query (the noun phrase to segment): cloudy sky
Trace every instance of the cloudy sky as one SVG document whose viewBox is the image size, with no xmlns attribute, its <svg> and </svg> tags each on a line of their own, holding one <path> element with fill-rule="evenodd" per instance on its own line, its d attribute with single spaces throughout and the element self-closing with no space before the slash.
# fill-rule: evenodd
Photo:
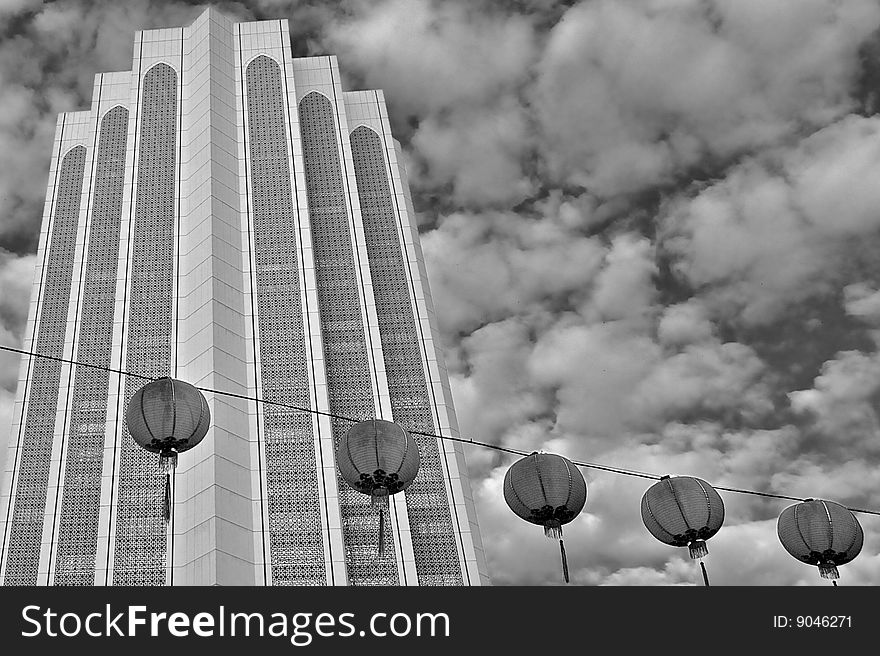
<svg viewBox="0 0 880 656">
<path fill-rule="evenodd" d="M 224 11 L 243 20 L 289 18 L 296 56 L 337 54 L 348 89 L 384 88 L 395 134 L 403 143 L 462 433 L 474 439 L 529 451 L 543 448 L 576 459 L 656 473 L 690 474 L 719 485 L 837 501 L 855 507 L 880 509 L 880 122 L 880 0 L 466 0 L 298 1 L 218 2 Z M 88 107 L 94 73 L 129 69 L 134 30 L 189 24 L 205 7 L 198 3 L 0 0 L 0 344 L 21 345 L 56 115 Z M 585 512 L 564 530 L 573 584 L 664 585 L 701 583 L 698 569 L 685 552 L 654 541 L 641 523 L 638 502 L 651 481 L 585 470 L 590 492 Z M 557 584 L 560 578 L 557 548 L 537 528 L 515 517 L 504 504 L 500 484 L 514 457 L 468 446 L 467 452 L 491 576 L 495 584 Z M 714 585 L 829 585 L 781 549 L 776 536 L 776 517 L 789 502 L 723 493 L 728 515 L 706 562 Z M 863 552 L 841 570 L 842 585 L 880 585 L 880 516 L 858 515 L 866 534 Z M 0 351 L 0 427 L 9 426 L 18 359 Z"/>
</svg>

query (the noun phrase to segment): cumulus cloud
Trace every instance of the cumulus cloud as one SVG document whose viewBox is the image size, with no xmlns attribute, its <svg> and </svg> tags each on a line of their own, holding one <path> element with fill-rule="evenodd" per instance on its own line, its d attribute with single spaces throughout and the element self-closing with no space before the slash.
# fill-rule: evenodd
<svg viewBox="0 0 880 656">
<path fill-rule="evenodd" d="M 721 181 L 701 190 L 692 198 L 676 199 L 670 203 L 664 226 L 669 234 L 663 245 L 676 257 L 675 270 L 695 288 L 710 288 L 713 294 L 704 296 L 704 302 L 719 310 L 732 309 L 747 321 L 760 321 L 774 316 L 789 303 L 796 303 L 816 289 L 811 285 L 801 283 L 812 282 L 824 269 L 821 257 L 822 244 L 809 239 L 808 232 L 791 206 L 790 189 L 784 180 L 770 175 L 765 167 L 753 160 L 740 165 Z"/>
<path fill-rule="evenodd" d="M 674 269 L 694 288 L 711 290 L 703 299 L 717 309 L 741 313 L 740 319 L 750 324 L 772 321 L 798 303 L 826 293 L 847 281 L 849 261 L 864 256 L 875 240 L 880 214 L 876 211 L 877 191 L 864 181 L 880 173 L 880 122 L 875 118 L 849 116 L 818 131 L 789 148 L 775 149 L 741 162 L 720 181 L 670 200 L 664 211 L 665 249 L 675 257 Z"/>
<path fill-rule="evenodd" d="M 452 378 L 459 418 L 474 432 L 484 438 L 496 438 L 546 411 L 548 405 L 540 392 L 530 385 L 527 374 L 528 358 L 532 348 L 528 327 L 514 318 L 482 327 L 463 340 L 462 347 L 469 365 L 469 376 Z M 536 450 L 543 442 L 544 435 L 539 433 L 537 441 L 508 439 L 517 448 Z"/>
<path fill-rule="evenodd" d="M 875 446 L 880 429 L 875 408 L 880 388 L 880 354 L 867 355 L 859 352 L 848 351 L 839 354 L 836 359 L 828 361 L 823 365 L 821 373 L 816 378 L 812 389 L 789 392 L 792 408 L 797 412 L 808 413 L 816 429 L 820 431 L 830 444 L 845 445 L 848 453 L 854 456 L 856 451 L 880 452 L 880 444 Z"/>
<path fill-rule="evenodd" d="M 548 316 L 585 301 L 588 288 L 603 264 L 607 251 L 600 240 L 582 235 L 577 229 L 566 225 L 559 214 L 542 218 L 519 215 L 512 212 L 460 212 L 441 219 L 439 228 L 424 235 L 422 242 L 435 301 L 438 307 L 438 320 L 446 333 L 465 333 L 485 324 L 516 315 L 536 326 L 546 322 Z"/>
<path fill-rule="evenodd" d="M 754 420 L 774 410 L 773 402 L 768 399 L 768 386 L 760 380 L 765 368 L 763 363 L 749 347 L 738 343 L 688 345 L 683 351 L 665 359 L 642 380 L 634 395 L 638 416 L 645 424 L 665 415 L 673 417 L 700 409 L 708 413 L 729 413 L 727 421 Z"/>
<path fill-rule="evenodd" d="M 579 325 L 554 327 L 539 339 L 530 359 L 530 371 L 536 383 L 554 390 L 557 402 L 556 425 L 557 430 L 611 440 L 625 430 L 626 421 L 631 415 L 630 396 L 659 356 L 659 348 L 647 337 L 630 332 L 626 327 L 613 323 L 598 323 L 589 326 Z"/>
<path fill-rule="evenodd" d="M 652 279 L 657 270 L 653 250 L 653 245 L 646 239 L 626 234 L 615 237 L 605 257 L 605 266 L 597 276 L 594 288 L 589 300 L 591 308 L 603 319 L 611 321 L 642 316 L 651 309 L 656 291 Z"/>
<path fill-rule="evenodd" d="M 415 170 L 419 183 L 429 187 L 441 187 L 447 184 L 452 184 L 452 199 L 458 203 L 471 206 L 494 205 L 510 206 L 518 204 L 533 193 L 536 186 L 524 169 L 531 145 L 531 136 L 527 116 L 523 108 L 509 97 L 504 97 L 496 105 L 476 109 L 464 108 L 440 114 L 431 114 L 416 129 L 411 142 L 419 166 Z"/>
<path fill-rule="evenodd" d="M 11 16 L 24 11 L 35 9 L 42 3 L 38 0 L 0 0 L 0 16 Z"/>
<path fill-rule="evenodd" d="M 485 14 L 463 3 L 433 3 L 426 0 L 387 0 L 377 6 L 372 3 L 361 5 L 344 20 L 328 24 L 324 46 L 338 55 L 345 69 L 361 78 L 369 86 L 384 89 L 388 101 L 396 107 L 397 124 L 403 128 L 405 116 L 415 125 L 411 143 L 417 181 L 429 188 L 451 185 L 453 202 L 473 206 L 514 206 L 531 195 L 537 188 L 528 171 L 532 145 L 530 118 L 516 90 L 529 79 L 529 71 L 536 52 L 534 25 L 528 16 L 502 13 Z"/>
<path fill-rule="evenodd" d="M 840 6 L 825 2 L 775 4 L 769 10 L 754 2 L 659 2 L 592 2 L 575 5 L 552 30 L 540 61 L 533 98 L 542 133 L 547 141 L 547 171 L 557 179 L 584 186 L 606 196 L 630 192 L 669 181 L 707 157 L 727 158 L 747 150 L 778 143 L 805 128 L 822 126 L 851 107 L 848 87 L 856 73 L 858 45 L 880 24 L 880 9 L 872 2 L 855 2 Z"/>
<path fill-rule="evenodd" d="M 672 346 L 704 341 L 711 338 L 713 334 L 713 326 L 711 321 L 707 318 L 705 309 L 697 302 L 692 300 L 687 302 L 670 305 L 665 308 L 659 320 L 657 328 L 658 341 L 662 344 Z"/>
<path fill-rule="evenodd" d="M 523 16 L 492 17 L 459 3 L 432 3 L 427 0 L 387 0 L 377 6 L 373 3 L 363 4 L 352 16 L 326 26 L 326 42 L 353 71 L 361 73 L 370 87 L 382 88 L 397 105 L 397 112 L 422 113 L 469 103 L 484 103 L 516 85 L 524 77 L 535 52 L 534 39 L 529 20 Z"/>
<path fill-rule="evenodd" d="M 859 318 L 870 324 L 875 325 L 880 322 L 880 291 L 874 289 L 866 283 L 860 282 L 845 286 L 843 289 L 845 305 L 845 309 L 848 314 Z"/>
</svg>

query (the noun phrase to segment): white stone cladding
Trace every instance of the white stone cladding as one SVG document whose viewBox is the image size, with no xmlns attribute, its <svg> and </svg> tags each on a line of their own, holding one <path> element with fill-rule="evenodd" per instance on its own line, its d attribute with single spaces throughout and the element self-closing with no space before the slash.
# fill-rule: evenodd
<svg viewBox="0 0 880 656">
<path fill-rule="evenodd" d="M 111 164 L 97 160 L 103 120 L 114 107 L 128 110 L 119 235 L 108 364 L 114 370 L 130 370 L 141 356 L 127 346 L 146 342 L 138 308 L 132 307 L 132 273 L 152 251 L 134 236 L 152 190 L 138 187 L 166 172 L 175 202 L 157 210 L 174 228 L 165 247 L 172 273 L 167 373 L 206 390 L 229 392 L 242 398 L 204 391 L 212 414 L 212 427 L 199 447 L 182 454 L 174 477 L 172 522 L 141 529 L 138 517 L 150 514 L 158 486 L 139 487 L 120 474 L 128 438 L 124 425 L 127 377 L 111 372 L 101 379 L 107 386 L 104 438 L 96 453 L 70 452 L 73 427 L 76 366 L 61 363 L 53 434 L 25 450 L 24 438 L 36 359 L 23 356 L 0 500 L 0 581 L 49 585 L 95 584 L 234 585 L 312 584 L 485 585 L 489 580 L 461 444 L 432 437 L 434 484 L 393 496 L 388 536 L 391 559 L 379 575 L 370 571 L 364 552 L 372 528 L 361 500 L 338 481 L 334 457 L 339 428 L 326 414 L 300 413 L 244 398 L 279 399 L 285 385 L 299 388 L 298 405 L 329 414 L 344 407 L 339 371 L 326 359 L 341 343 L 328 328 L 328 236 L 314 232 L 327 223 L 309 214 L 317 182 L 305 173 L 338 165 L 337 219 L 345 223 L 352 265 L 344 271 L 356 291 L 351 334 L 362 334 L 364 386 L 359 419 L 402 414 L 399 388 L 386 364 L 388 288 L 408 296 L 414 379 L 425 391 L 422 401 L 431 432 L 459 436 L 400 146 L 394 141 L 382 91 L 343 91 L 336 57 L 292 58 L 287 20 L 239 23 L 208 9 L 188 27 L 136 32 L 131 71 L 97 74 L 90 111 L 61 114 L 56 131 L 24 349 L 34 350 L 43 324 L 47 274 L 62 160 L 75 146 L 86 148 L 65 325 L 59 357 L 74 360 L 89 328 L 81 320 L 90 300 L 83 272 L 89 264 L 90 222 L 98 218 L 97 175 Z M 316 161 L 316 143 L 302 141 L 317 128 L 300 125 L 300 103 L 308 97 L 329 108 L 335 141 L 326 161 Z M 369 226 L 386 218 L 398 241 L 400 257 L 394 280 L 380 280 L 368 252 L 377 242 Z M 49 470 L 44 503 L 16 514 L 18 496 L 25 500 L 27 459 L 31 451 L 43 453 Z M 173 124 L 144 104 L 146 75 L 158 65 L 176 88 L 154 87 L 155 102 L 175 103 Z M 296 272 L 275 265 L 263 245 L 280 211 L 289 224 L 283 247 Z M 63 494 L 79 471 L 92 471 L 98 508 L 80 508 Z M 127 559 L 129 546 L 144 543 L 157 554 L 142 578 Z M 166 139 L 167 166 L 142 159 L 155 138 Z M 284 467 L 309 467 L 309 489 L 296 490 Z M 267 329 L 287 316 L 271 304 L 283 297 L 296 310 L 282 332 Z M 354 150 L 350 136 L 358 128 L 370 144 L 382 144 L 369 156 Z M 378 191 L 364 197 L 365 162 L 382 169 L 371 169 Z M 450 534 L 434 545 L 421 527 L 429 524 Z M 119 499 L 143 495 L 144 509 L 120 508 Z M 32 541 L 33 562 L 9 561 Z M 285 349 L 297 367 L 281 381 Z M 84 559 L 72 557 L 77 540 L 88 543 Z M 38 543 L 21 527 L 42 525 Z M 282 427 L 295 425 L 299 441 L 286 439 Z M 281 93 L 258 91 L 257 85 L 277 84 Z M 266 130 L 282 131 L 280 140 L 266 140 Z M 61 508 L 83 515 L 72 524 Z M 314 532 L 296 536 L 296 521 Z"/>
</svg>

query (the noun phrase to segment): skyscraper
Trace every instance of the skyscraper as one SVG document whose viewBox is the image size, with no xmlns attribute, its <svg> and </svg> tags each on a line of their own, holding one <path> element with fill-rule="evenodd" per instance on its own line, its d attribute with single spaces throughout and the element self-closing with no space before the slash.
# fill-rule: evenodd
<svg viewBox="0 0 880 656">
<path fill-rule="evenodd" d="M 292 58 L 287 20 L 235 23 L 210 9 L 188 27 L 136 32 L 132 71 L 97 74 L 90 111 L 64 113 L 58 119 L 24 349 L 60 359 L 23 356 L 0 506 L 3 584 L 106 585 L 477 585 L 489 582 L 461 445 L 415 433 L 422 464 L 414 485 L 392 499 L 383 555 L 377 555 L 377 519 L 367 497 L 348 488 L 336 473 L 334 445 L 352 422 L 330 416 L 391 419 L 418 433 L 457 435 L 457 428 L 399 143 L 392 139 L 382 91 L 344 92 L 335 57 Z M 145 380 L 108 369 L 154 378 L 169 376 L 235 396 L 207 392 L 213 425 L 201 445 L 181 455 L 173 484 L 174 515 L 164 520 L 164 481 L 154 456 L 135 447 L 124 423 L 127 401 Z"/>
</svg>

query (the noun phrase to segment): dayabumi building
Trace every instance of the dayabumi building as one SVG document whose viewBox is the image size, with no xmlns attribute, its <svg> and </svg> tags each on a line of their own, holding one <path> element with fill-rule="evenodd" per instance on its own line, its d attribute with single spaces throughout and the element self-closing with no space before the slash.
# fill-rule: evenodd
<svg viewBox="0 0 880 656">
<path fill-rule="evenodd" d="M 392 136 L 382 91 L 344 91 L 333 56 L 293 58 L 287 20 L 238 23 L 210 9 L 188 27 L 136 32 L 131 71 L 97 74 L 90 111 L 67 112 L 58 117 L 29 315 L 22 359 L 0 504 L 3 585 L 481 585 L 489 582 L 461 444 L 434 436 L 458 436 L 457 427 L 400 147 Z M 128 402 L 147 378 L 177 378 L 203 389 L 211 415 L 210 431 L 198 447 L 181 454 L 171 488 L 174 513 L 163 513 L 166 484 L 157 459 L 133 443 L 125 419 Z M 422 461 L 414 484 L 391 499 L 382 549 L 377 552 L 376 515 L 367 496 L 347 486 L 336 470 L 335 449 L 354 418 L 391 420 L 412 432 Z"/>
</svg>

